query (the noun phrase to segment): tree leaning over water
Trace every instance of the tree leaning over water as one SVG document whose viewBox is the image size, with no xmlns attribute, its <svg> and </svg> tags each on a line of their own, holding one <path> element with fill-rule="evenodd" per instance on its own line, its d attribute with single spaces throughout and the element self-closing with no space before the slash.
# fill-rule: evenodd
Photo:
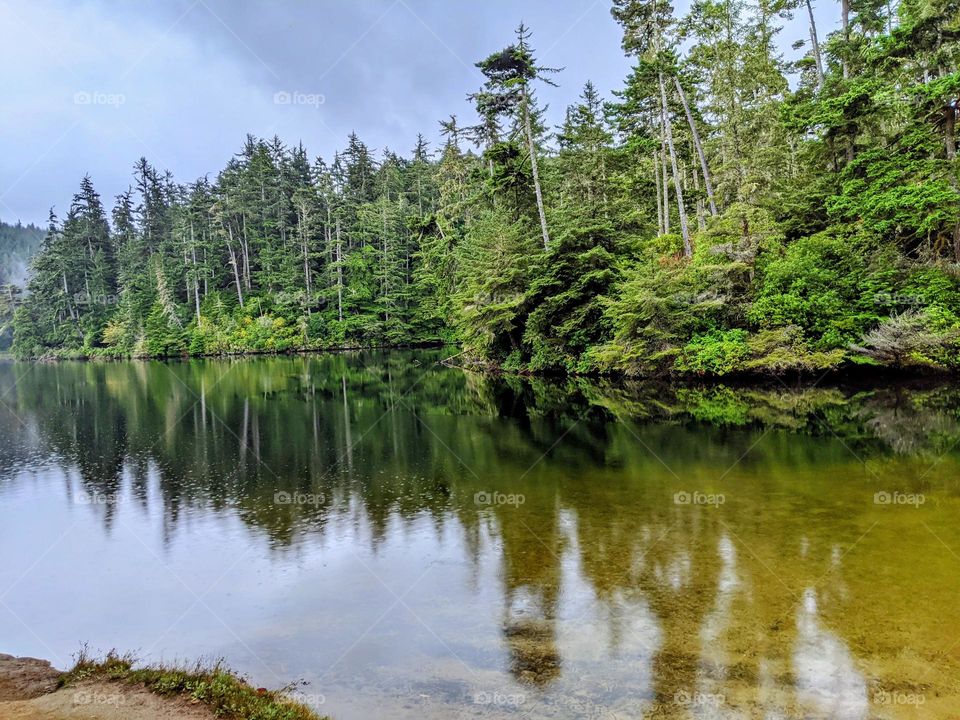
<svg viewBox="0 0 960 720">
<path fill-rule="evenodd" d="M 486 81 L 472 97 L 478 117 L 472 126 L 454 117 L 442 124 L 443 145 L 433 151 L 421 135 L 410 153 L 371 150 L 355 132 L 335 157 L 310 159 L 304 147 L 250 136 L 216 177 L 182 185 L 141 158 L 135 165 L 130 190 L 117 197 L 110 215 L 87 177 L 63 219 L 53 216 L 25 294 L 9 293 L 17 353 L 158 356 L 456 341 L 474 361 L 542 372 L 690 373 L 814 371 L 858 363 L 949 368 L 960 366 L 960 171 L 956 155 L 960 68 L 960 0 L 844 3 L 840 30 L 822 38 L 815 27 L 810 3 L 695 0 L 682 17 L 666 1 L 614 0 L 612 10 L 634 64 L 621 89 L 605 101 L 589 83 L 556 128 L 547 128 L 535 91 L 537 83 L 555 84 L 563 75 L 537 63 L 529 29 L 521 24 L 512 43 L 477 63 Z M 776 41 L 786 18 L 795 11 L 809 17 L 809 41 L 787 60 Z"/>
</svg>

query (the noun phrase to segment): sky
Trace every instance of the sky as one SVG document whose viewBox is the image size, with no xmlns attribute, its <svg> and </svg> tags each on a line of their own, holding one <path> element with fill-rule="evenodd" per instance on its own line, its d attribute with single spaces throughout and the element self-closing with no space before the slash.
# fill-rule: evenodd
<svg viewBox="0 0 960 720">
<path fill-rule="evenodd" d="M 547 119 L 556 124 L 589 78 L 607 99 L 622 85 L 630 67 L 620 48 L 620 30 L 610 15 L 608 0 L 166 0 L 0 0 L 0 220 L 44 223 L 52 206 L 62 217 L 83 175 L 89 172 L 108 209 L 131 182 L 133 163 L 142 156 L 183 183 L 217 173 L 241 147 L 246 135 L 278 136 L 290 146 L 302 140 L 310 156 L 330 159 L 352 130 L 379 154 L 386 148 L 407 154 L 421 131 L 437 147 L 439 122 L 455 112 L 463 125 L 476 121 L 466 97 L 483 83 L 475 62 L 510 43 L 520 20 L 531 27 L 540 64 L 564 68 L 557 88 L 542 87 L 538 96 L 551 107 Z M 790 43 L 808 37 L 805 16 L 790 23 L 779 39 L 787 57 L 797 56 Z M 824 2 L 817 15 L 822 37 L 832 26 L 833 4 Z M 687 0 L 679 0 L 677 10 L 682 14 Z"/>
</svg>

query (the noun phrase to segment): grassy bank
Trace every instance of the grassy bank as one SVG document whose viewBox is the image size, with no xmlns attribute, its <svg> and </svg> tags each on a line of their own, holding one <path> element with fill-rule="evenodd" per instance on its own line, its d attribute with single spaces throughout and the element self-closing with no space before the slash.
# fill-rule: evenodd
<svg viewBox="0 0 960 720">
<path fill-rule="evenodd" d="M 721 368 L 705 367 L 677 369 L 668 365 L 650 366 L 645 368 L 553 367 L 533 369 L 527 364 L 485 358 L 468 350 L 452 351 L 460 346 L 451 342 L 434 341 L 421 343 L 361 345 L 342 345 L 326 347 L 293 347 L 282 351 L 253 349 L 214 353 L 189 353 L 155 356 L 116 352 L 105 348 L 57 349 L 40 356 L 18 356 L 0 353 L 0 359 L 17 360 L 26 362 L 154 360 L 163 361 L 330 354 L 371 351 L 451 349 L 452 354 L 439 362 L 443 365 L 484 374 L 549 378 L 578 377 L 627 381 L 645 380 L 655 382 L 725 382 L 762 383 L 775 380 L 803 382 L 816 380 L 888 382 L 907 379 L 930 378 L 946 379 L 957 377 L 960 366 L 957 362 L 941 363 L 919 356 L 894 363 L 888 363 L 839 355 L 829 363 L 784 362 L 767 365 L 747 362 L 732 363 Z"/>
<path fill-rule="evenodd" d="M 293 686 L 274 691 L 251 686 L 244 678 L 217 662 L 209 666 L 199 663 L 192 667 L 174 667 L 155 665 L 136 667 L 136 658 L 111 652 L 103 659 L 90 658 L 85 652 L 81 652 L 75 665 L 61 677 L 60 687 L 68 687 L 87 682 L 108 681 L 143 687 L 156 694 L 168 697 L 180 697 L 205 706 L 217 717 L 232 720 L 327 720 L 306 706 L 291 699 L 288 694 Z"/>
</svg>

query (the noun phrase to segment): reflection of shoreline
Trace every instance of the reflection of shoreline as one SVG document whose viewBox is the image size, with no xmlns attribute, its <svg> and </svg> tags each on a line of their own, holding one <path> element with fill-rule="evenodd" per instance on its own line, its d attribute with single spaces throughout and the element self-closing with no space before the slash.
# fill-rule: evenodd
<svg viewBox="0 0 960 720">
<path fill-rule="evenodd" d="M 145 417 L 144 410 L 184 410 L 183 420 L 198 420 L 204 433 L 223 420 L 255 452 L 260 437 L 249 425 L 276 400 L 306 403 L 341 399 L 344 440 L 351 440 L 350 431 L 362 418 L 352 417 L 351 406 L 359 402 L 385 410 L 408 407 L 421 412 L 522 420 L 529 431 L 534 421 L 583 418 L 595 424 L 617 418 L 638 423 L 674 422 L 762 429 L 779 428 L 815 435 L 834 434 L 858 443 L 867 434 L 896 452 L 906 454 L 939 448 L 924 445 L 923 438 L 942 433 L 948 441 L 960 439 L 960 426 L 955 411 L 960 405 L 960 387 L 927 379 L 881 386 L 838 385 L 825 382 L 812 385 L 717 383 L 706 385 L 579 378 L 566 380 L 466 374 L 433 364 L 442 354 L 425 350 L 418 353 L 358 353 L 328 356 L 263 357 L 195 362 L 64 363 L 38 366 L 15 383 L 17 364 L 0 364 L 0 386 L 12 388 L 7 404 L 20 415 L 47 409 L 99 410 L 106 403 L 128 423 L 122 429 L 139 432 L 160 418 Z M 178 419 L 164 414 L 160 441 Z M 11 421 L 19 431 L 9 409 L 0 408 L 0 422 Z M 161 385 L 163 394 L 158 398 L 153 385 Z M 192 404 L 200 404 L 201 412 L 193 412 Z"/>
<path fill-rule="evenodd" d="M 848 464 L 863 450 L 874 473 L 897 478 L 898 484 L 877 491 L 924 495 L 937 473 L 912 473 L 908 461 L 919 445 L 936 447 L 960 440 L 960 424 L 951 410 L 960 405 L 960 389 L 937 386 L 914 396 L 899 387 L 846 397 L 838 388 L 772 391 L 722 388 L 603 386 L 585 381 L 553 383 L 467 375 L 398 354 L 380 357 L 383 365 L 353 365 L 347 356 L 230 361 L 226 370 L 215 362 L 176 364 L 151 375 L 159 363 L 61 364 L 37 367 L 17 385 L 14 406 L 30 431 L 0 411 L 0 426 L 16 441 L 0 452 L 0 468 L 21 467 L 43 454 L 75 467 L 77 504 L 103 505 L 108 523 L 114 498 L 144 503 L 147 476 L 154 471 L 161 479 L 159 494 L 173 531 L 180 513 L 192 507 L 237 508 L 244 522 L 264 530 L 278 547 L 294 541 L 295 535 L 323 528 L 329 517 L 360 510 L 368 516 L 376 542 L 389 518 L 427 511 L 439 520 L 450 511 L 464 521 L 477 510 L 470 497 L 518 497 L 515 487 L 482 481 L 478 477 L 522 476 L 548 453 L 557 456 L 559 476 L 598 472 L 597 467 L 648 467 L 662 475 L 648 448 L 668 467 L 684 467 L 693 490 L 717 490 L 715 469 L 738 466 L 738 472 L 774 476 L 782 470 L 820 472 L 824 463 Z M 867 435 L 882 437 L 891 454 L 864 440 Z M 809 434 L 825 440 L 793 441 Z"/>
</svg>

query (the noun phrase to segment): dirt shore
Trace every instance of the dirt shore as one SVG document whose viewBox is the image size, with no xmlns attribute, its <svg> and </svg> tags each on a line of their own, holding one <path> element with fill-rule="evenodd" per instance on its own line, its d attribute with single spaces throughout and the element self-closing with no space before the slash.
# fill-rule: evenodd
<svg viewBox="0 0 960 720">
<path fill-rule="evenodd" d="M 49 662 L 31 658 L 21 658 L 0 654 L 0 720 L 212 720 L 214 716 L 206 707 L 191 704 L 182 698 L 168 698 L 159 696 L 143 688 L 105 680 L 97 680 L 60 688 L 59 683 L 63 673 L 51 666 Z"/>
</svg>

